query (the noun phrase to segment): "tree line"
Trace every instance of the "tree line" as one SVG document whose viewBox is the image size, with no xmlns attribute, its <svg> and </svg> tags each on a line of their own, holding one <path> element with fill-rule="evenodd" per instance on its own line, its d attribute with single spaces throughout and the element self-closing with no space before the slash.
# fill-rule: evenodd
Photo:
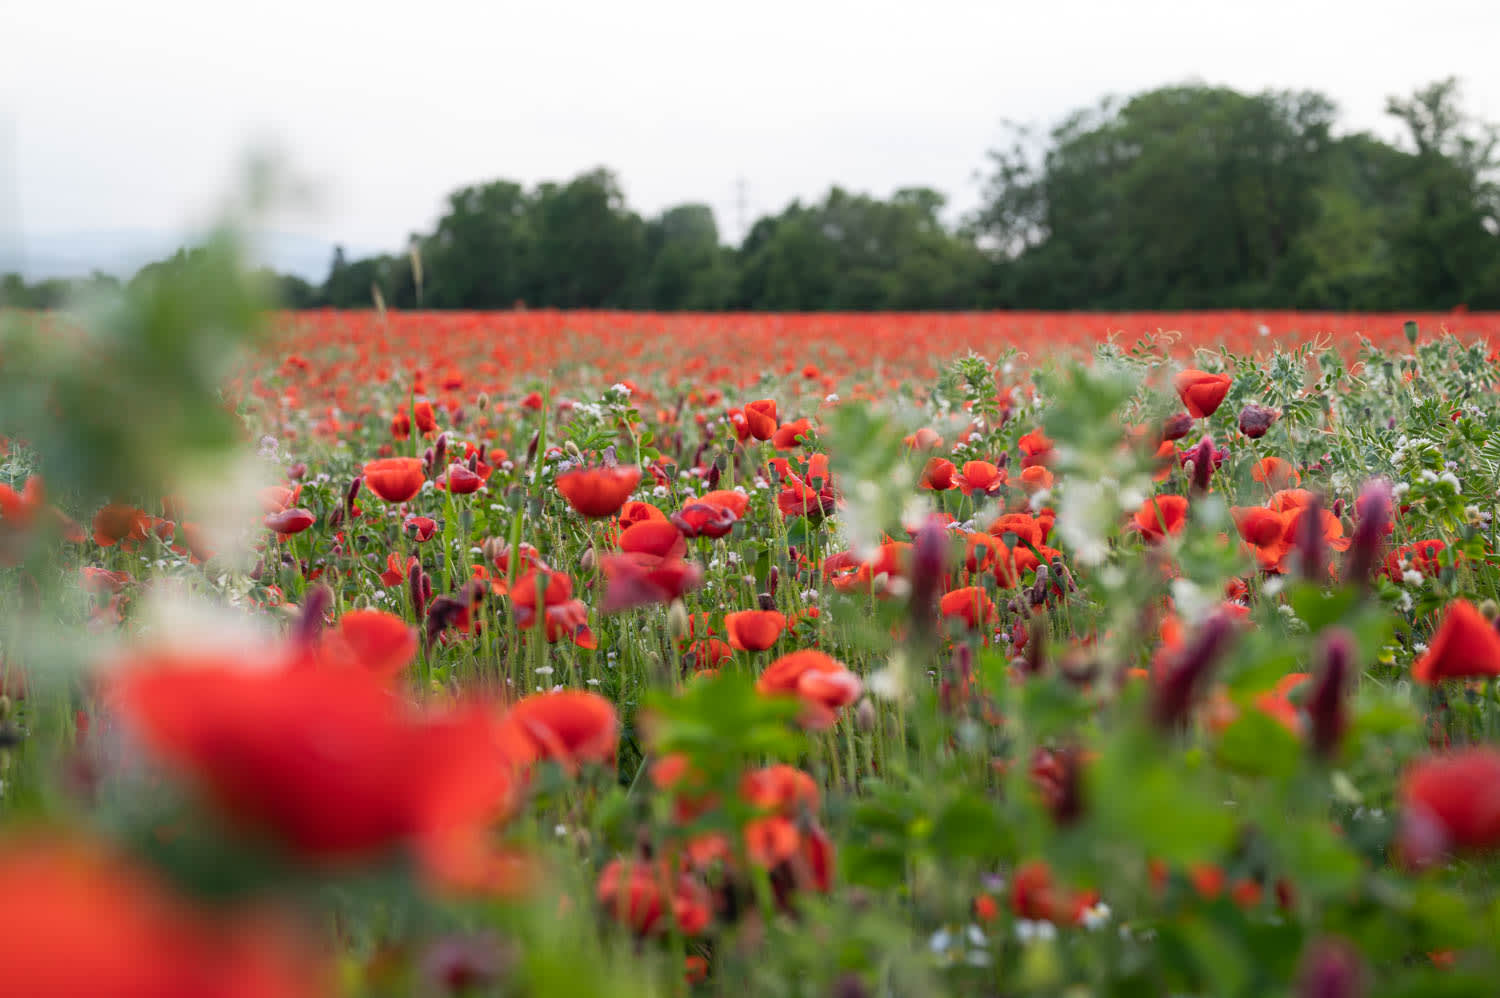
<svg viewBox="0 0 1500 998">
<path fill-rule="evenodd" d="M 1458 81 L 1449 78 L 1386 102 L 1403 135 L 1391 142 L 1367 132 L 1337 133 L 1337 106 L 1312 91 L 1243 92 L 1195 84 L 1165 87 L 1077 111 L 1049 128 L 1008 126 L 1006 140 L 987 157 L 980 207 L 955 223 L 944 219 L 945 195 L 926 187 L 905 188 L 884 199 L 833 187 L 820 199 L 756 219 L 738 247 L 726 245 L 708 205 L 683 203 L 647 219 L 629 208 L 616 176 L 601 167 L 562 183 L 521 184 L 503 179 L 454 190 L 432 232 L 414 234 L 403 252 L 350 260 L 338 249 L 321 286 L 283 275 L 274 278 L 284 303 L 290 307 L 507 308 L 514 306 L 672 310 L 843 310 L 1288 308 L 1358 310 L 1500 308 L 1500 131 L 1464 112 Z"/>
</svg>

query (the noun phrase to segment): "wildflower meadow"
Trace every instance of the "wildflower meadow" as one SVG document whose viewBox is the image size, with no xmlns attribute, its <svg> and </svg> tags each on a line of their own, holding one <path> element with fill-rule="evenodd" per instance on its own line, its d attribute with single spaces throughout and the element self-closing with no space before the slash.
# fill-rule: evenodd
<svg viewBox="0 0 1500 998">
<path fill-rule="evenodd" d="M 1256 313 L 675 314 L 548 311 L 267 311 L 227 236 L 162 274 L 72 312 L 1 313 L 0 372 L 0 994 L 294 998 L 328 995 L 1225 996 L 1489 995 L 1500 977 L 1500 578 L 1495 545 L 1500 492 L 1500 314 Z"/>
</svg>

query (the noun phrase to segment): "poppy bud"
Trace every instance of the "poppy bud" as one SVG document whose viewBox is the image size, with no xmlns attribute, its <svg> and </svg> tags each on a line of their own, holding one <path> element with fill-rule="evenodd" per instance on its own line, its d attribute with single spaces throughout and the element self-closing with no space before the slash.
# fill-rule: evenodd
<svg viewBox="0 0 1500 998">
<path fill-rule="evenodd" d="M 779 580 L 779 568 L 774 565 L 769 567 L 767 575 L 767 589 L 770 595 L 774 597 L 777 591 Z"/>
<path fill-rule="evenodd" d="M 482 937 L 450 937 L 434 942 L 423 955 L 421 975 L 428 985 L 422 991 L 438 995 L 462 995 L 485 991 L 492 987 L 513 959 L 513 955 L 503 950 L 499 940 Z"/>
<path fill-rule="evenodd" d="M 1199 689 L 1228 646 L 1232 635 L 1233 619 L 1226 613 L 1221 611 L 1213 614 L 1202 624 L 1191 642 L 1180 652 L 1155 689 L 1151 708 L 1152 720 L 1162 729 L 1169 730 L 1177 727 L 1185 720 Z"/>
<path fill-rule="evenodd" d="M 1333 631 L 1323 642 L 1323 665 L 1306 704 L 1311 723 L 1311 741 L 1314 752 L 1327 759 L 1335 754 L 1348 725 L 1345 691 L 1349 680 L 1352 638 L 1346 631 Z"/>
<path fill-rule="evenodd" d="M 424 582 L 425 576 L 419 564 L 413 563 L 410 567 L 408 575 L 409 590 L 416 617 L 420 619 L 424 617 L 426 610 L 426 602 Z"/>
<path fill-rule="evenodd" d="M 1047 564 L 1039 564 L 1035 570 L 1035 581 L 1029 593 L 1030 604 L 1034 607 L 1039 606 L 1045 602 L 1049 590 L 1050 572 Z"/>
<path fill-rule="evenodd" d="M 434 449 L 430 447 L 424 450 L 422 460 L 422 466 L 425 477 L 430 478 L 434 476 Z"/>
<path fill-rule="evenodd" d="M 1257 439 L 1264 436 L 1279 415 L 1277 410 L 1257 404 L 1251 403 L 1244 407 L 1239 416 L 1239 429 L 1246 436 L 1253 439 Z"/>
<path fill-rule="evenodd" d="M 1322 518 L 1323 510 L 1321 497 L 1314 494 L 1303 509 L 1296 522 L 1294 544 L 1299 556 L 1299 561 L 1303 577 L 1312 582 L 1318 582 L 1325 572 L 1328 562 Z"/>
<path fill-rule="evenodd" d="M 1335 518 L 1342 518 L 1345 507 L 1345 501 L 1341 496 L 1333 503 L 1332 511 Z"/>
<path fill-rule="evenodd" d="M 721 476 L 719 462 L 715 461 L 710 467 L 707 473 L 704 477 L 704 481 L 710 490 L 716 489 Z"/>
<path fill-rule="evenodd" d="M 1192 487 L 1195 492 L 1204 493 L 1208 491 L 1215 466 L 1215 449 L 1211 438 L 1205 435 L 1191 453 L 1192 470 L 1191 475 Z"/>
<path fill-rule="evenodd" d="M 307 589 L 303 598 L 302 612 L 295 627 L 293 637 L 294 643 L 306 647 L 310 647 L 315 644 L 322 627 L 324 615 L 332 603 L 332 592 L 328 587 L 321 584 L 314 584 Z"/>
<path fill-rule="evenodd" d="M 346 491 L 344 504 L 347 513 L 352 516 L 354 503 L 360 491 L 364 478 L 360 475 L 356 475 L 352 480 Z"/>
<path fill-rule="evenodd" d="M 1039 675 L 1046 665 L 1044 645 L 1047 633 L 1047 619 L 1045 613 L 1033 611 L 1031 615 L 1029 633 L 1024 652 L 1024 671 L 1030 675 Z"/>
<path fill-rule="evenodd" d="M 1002 452 L 997 458 L 995 462 L 996 467 L 1000 469 L 1006 468 L 1008 464 L 1009 452 Z"/>
<path fill-rule="evenodd" d="M 421 578 L 424 603 L 432 599 L 433 589 L 431 576 L 423 572 Z"/>
<path fill-rule="evenodd" d="M 535 459 L 540 440 L 540 431 L 534 433 L 532 439 L 528 445 L 526 454 L 528 464 Z"/>
<path fill-rule="evenodd" d="M 299 461 L 291 466 L 288 472 L 288 478 L 292 480 L 300 480 L 306 476 L 308 469 L 306 463 Z"/>
<path fill-rule="evenodd" d="M 774 611 L 776 608 L 774 597 L 769 593 L 760 593 L 757 597 L 757 605 L 761 611 Z"/>
<path fill-rule="evenodd" d="M 336 531 L 342 526 L 345 515 L 345 511 L 344 507 L 340 506 L 335 508 L 328 518 L 327 525 L 331 531 Z"/>
<path fill-rule="evenodd" d="M 1192 428 L 1193 419 L 1186 411 L 1180 411 L 1166 418 L 1162 427 L 1162 441 L 1175 441 L 1188 435 Z"/>
<path fill-rule="evenodd" d="M 1358 952 L 1349 944 L 1341 940 L 1320 939 L 1310 945 L 1303 957 L 1296 993 L 1299 998 L 1360 998 L 1366 993 L 1364 966 Z"/>
<path fill-rule="evenodd" d="M 1372 571 L 1378 561 L 1391 516 L 1391 490 L 1388 482 L 1376 479 L 1366 484 L 1356 502 L 1357 521 L 1352 534 L 1349 553 L 1346 563 L 1345 577 L 1362 586 L 1367 585 Z"/>
<path fill-rule="evenodd" d="M 919 634 L 926 635 L 934 632 L 937 622 L 936 605 L 947 571 L 946 561 L 948 553 L 949 537 L 940 520 L 929 516 L 915 535 L 912 552 L 910 611 L 914 626 Z"/>
<path fill-rule="evenodd" d="M 835 981 L 830 992 L 830 998 L 869 998 L 870 993 L 859 976 L 853 972 L 846 972 Z"/>
<path fill-rule="evenodd" d="M 859 730 L 867 733 L 874 730 L 877 718 L 876 709 L 868 696 L 860 700 L 855 710 L 855 722 Z"/>
<path fill-rule="evenodd" d="M 476 407 L 482 412 L 488 410 L 490 403 L 490 396 L 485 392 L 480 392 L 476 399 Z"/>
</svg>

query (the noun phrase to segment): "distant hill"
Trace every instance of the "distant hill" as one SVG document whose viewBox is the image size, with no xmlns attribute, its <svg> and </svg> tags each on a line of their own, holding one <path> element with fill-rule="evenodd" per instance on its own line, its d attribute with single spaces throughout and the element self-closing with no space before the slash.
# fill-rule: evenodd
<svg viewBox="0 0 1500 998">
<path fill-rule="evenodd" d="M 190 238 L 164 231 L 122 229 L 114 230 L 93 230 L 25 235 L 19 242 L 13 234 L 0 240 L 0 274 L 19 271 L 27 281 L 55 278 L 79 278 L 97 271 L 127 279 L 146 264 L 162 259 L 193 242 Z M 319 284 L 326 278 L 335 243 L 320 238 L 280 232 L 263 232 L 254 237 L 252 249 L 254 263 Z M 344 246 L 351 260 L 371 253 L 364 247 Z"/>
</svg>

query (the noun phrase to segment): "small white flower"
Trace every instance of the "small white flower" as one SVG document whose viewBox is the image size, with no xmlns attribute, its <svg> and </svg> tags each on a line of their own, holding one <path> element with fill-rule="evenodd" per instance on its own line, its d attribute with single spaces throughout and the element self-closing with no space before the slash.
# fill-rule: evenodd
<svg viewBox="0 0 1500 998">
<path fill-rule="evenodd" d="M 534 670 L 537 675 L 542 676 L 551 676 L 554 672 L 554 668 L 550 666 L 542 666 Z"/>
<path fill-rule="evenodd" d="M 1421 585 L 1426 577 L 1419 571 L 1413 570 L 1407 570 L 1402 573 L 1402 579 L 1405 584 L 1410 585 Z"/>
</svg>

